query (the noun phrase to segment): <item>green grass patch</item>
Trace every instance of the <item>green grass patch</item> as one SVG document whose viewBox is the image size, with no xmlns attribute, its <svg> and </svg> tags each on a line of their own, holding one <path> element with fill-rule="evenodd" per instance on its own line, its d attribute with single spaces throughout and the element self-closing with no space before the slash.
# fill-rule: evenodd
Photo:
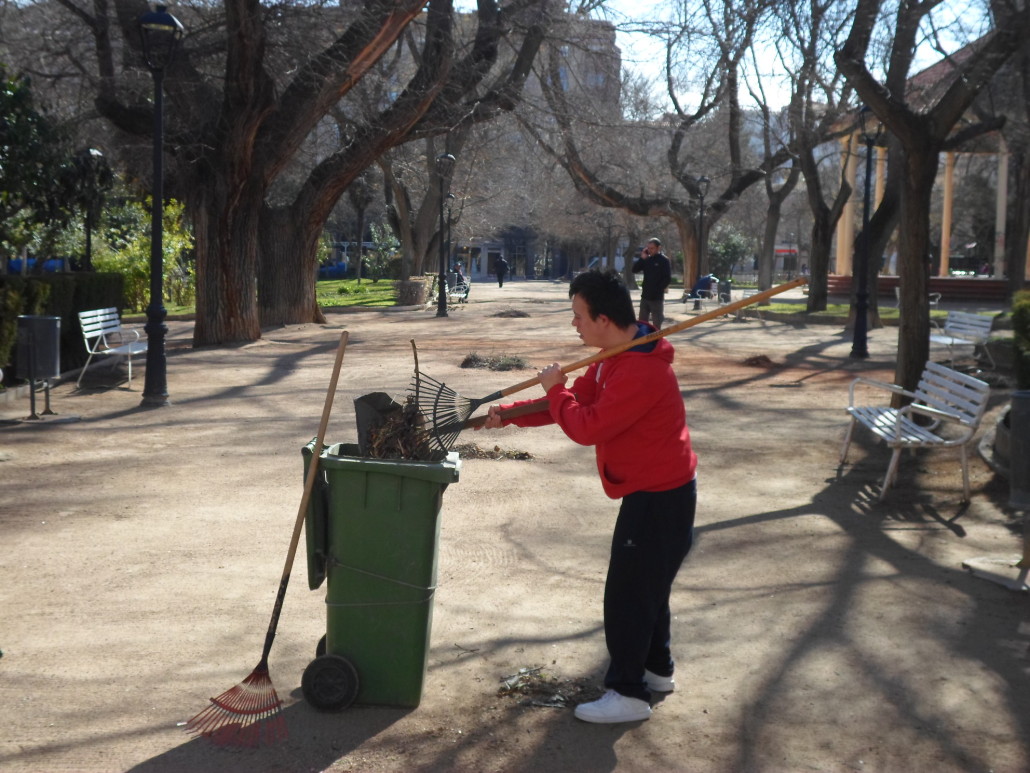
<svg viewBox="0 0 1030 773">
<path fill-rule="evenodd" d="M 320 307 L 352 307 L 369 308 L 390 307 L 396 305 L 397 299 L 394 281 L 384 279 L 374 282 L 368 279 L 362 279 L 360 285 L 356 279 L 339 279 L 337 280 L 321 280 L 316 283 L 316 298 Z"/>
<path fill-rule="evenodd" d="M 762 311 L 767 311 L 782 314 L 806 314 L 807 307 L 805 303 L 786 303 L 774 301 L 770 305 L 757 307 Z M 849 304 L 843 303 L 829 304 L 825 310 L 811 313 L 810 316 L 835 318 L 842 317 L 848 317 L 850 310 Z M 886 320 L 898 320 L 900 311 L 894 306 L 880 306 L 878 311 L 881 319 Z M 943 320 L 947 315 L 947 310 L 931 309 L 930 314 L 931 318 Z"/>
</svg>

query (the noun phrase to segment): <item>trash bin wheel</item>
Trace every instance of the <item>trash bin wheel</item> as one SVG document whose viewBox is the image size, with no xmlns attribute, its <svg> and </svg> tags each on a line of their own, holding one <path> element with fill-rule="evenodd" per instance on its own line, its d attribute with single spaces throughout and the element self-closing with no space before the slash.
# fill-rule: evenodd
<svg viewBox="0 0 1030 773">
<path fill-rule="evenodd" d="M 302 691 L 307 701 L 319 711 L 340 711 L 351 705 L 357 696 L 359 688 L 359 679 L 357 671 L 349 660 L 341 656 L 329 654 L 324 654 L 312 661 L 305 670 L 302 677 Z"/>
<path fill-rule="evenodd" d="M 316 646 L 315 654 L 316 658 L 323 655 L 327 653 L 327 635 L 324 634 L 320 639 Z"/>
</svg>

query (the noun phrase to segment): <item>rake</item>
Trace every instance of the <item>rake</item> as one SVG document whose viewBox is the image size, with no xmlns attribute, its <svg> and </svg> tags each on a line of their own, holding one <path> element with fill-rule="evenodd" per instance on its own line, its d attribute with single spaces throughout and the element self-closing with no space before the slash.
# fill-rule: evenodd
<svg viewBox="0 0 1030 773">
<path fill-rule="evenodd" d="M 462 430 L 484 420 L 470 422 L 469 417 L 481 406 L 541 383 L 537 376 L 478 399 L 471 399 L 462 396 L 442 382 L 419 371 L 416 355 L 415 370 L 411 386 L 412 396 L 426 420 L 426 437 L 431 445 L 443 452 L 449 451 Z M 807 279 L 802 277 L 704 313 L 619 346 L 608 349 L 563 367 L 562 373 L 569 373 L 628 350 L 718 317 L 733 313 L 747 306 L 763 302 L 776 295 L 807 284 Z M 540 411 L 544 408 L 537 407 L 524 412 Z"/>
<path fill-rule="evenodd" d="M 348 334 L 345 330 L 341 335 L 333 370 L 313 450 L 313 456 L 306 475 L 304 489 L 277 595 L 259 663 L 243 681 L 220 695 L 210 699 L 210 704 L 186 723 L 186 732 L 210 739 L 216 745 L 227 746 L 254 747 L 284 741 L 288 735 L 285 719 L 280 711 L 282 703 L 275 690 L 268 671 L 268 658 L 275 635 L 302 527 L 320 466 L 318 462 L 323 446 L 324 438 L 348 339 Z"/>
</svg>

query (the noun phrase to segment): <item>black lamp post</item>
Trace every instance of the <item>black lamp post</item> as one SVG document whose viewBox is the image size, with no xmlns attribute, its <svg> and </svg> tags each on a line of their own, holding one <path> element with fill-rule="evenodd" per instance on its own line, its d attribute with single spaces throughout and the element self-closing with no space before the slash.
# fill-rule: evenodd
<svg viewBox="0 0 1030 773">
<path fill-rule="evenodd" d="M 455 156 L 446 153 L 438 156 L 436 162 L 439 181 L 439 219 L 440 223 L 439 230 L 439 285 L 437 317 L 447 317 L 446 286 L 446 255 L 444 211 L 445 207 L 445 188 L 450 179 L 455 163 Z"/>
<path fill-rule="evenodd" d="M 168 405 L 165 341 L 167 328 L 164 322 L 167 312 L 163 304 L 163 76 L 184 33 L 183 25 L 168 12 L 165 5 L 157 5 L 156 10 L 143 14 L 138 21 L 145 63 L 152 73 L 154 82 L 153 176 L 151 225 L 150 296 L 145 329 L 148 339 L 144 388 L 141 405 L 149 407 Z"/>
<path fill-rule="evenodd" d="M 858 359 L 868 358 L 868 319 L 869 295 L 868 282 L 870 250 L 869 226 L 871 206 L 871 194 L 873 149 L 879 137 L 879 122 L 875 129 L 867 128 L 867 116 L 871 109 L 864 105 L 859 111 L 862 137 L 866 148 L 865 169 L 863 222 L 861 234 L 861 242 L 857 263 L 853 268 L 853 277 L 857 279 L 856 310 L 853 334 L 853 344 L 850 357 Z"/>
<path fill-rule="evenodd" d="M 704 231 L 704 220 L 705 212 L 704 201 L 710 185 L 710 178 L 703 175 L 697 179 L 699 198 L 699 208 L 697 232 L 698 247 L 697 250 L 698 255 L 697 268 L 694 285 L 700 280 L 704 259 L 706 241 Z M 694 310 L 700 310 L 701 306 L 701 299 L 699 297 L 695 299 Z"/>
</svg>

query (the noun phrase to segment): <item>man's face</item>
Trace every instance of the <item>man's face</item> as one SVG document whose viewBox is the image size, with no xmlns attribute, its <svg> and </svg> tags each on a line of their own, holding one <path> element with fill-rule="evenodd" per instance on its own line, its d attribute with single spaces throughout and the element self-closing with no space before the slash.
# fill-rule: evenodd
<svg viewBox="0 0 1030 773">
<path fill-rule="evenodd" d="M 598 315 L 597 319 L 592 319 L 588 305 L 579 294 L 572 297 L 572 309 L 573 315 L 572 324 L 576 329 L 585 346 L 602 347 L 601 333 L 606 329 L 607 317 L 603 315 Z"/>
</svg>

